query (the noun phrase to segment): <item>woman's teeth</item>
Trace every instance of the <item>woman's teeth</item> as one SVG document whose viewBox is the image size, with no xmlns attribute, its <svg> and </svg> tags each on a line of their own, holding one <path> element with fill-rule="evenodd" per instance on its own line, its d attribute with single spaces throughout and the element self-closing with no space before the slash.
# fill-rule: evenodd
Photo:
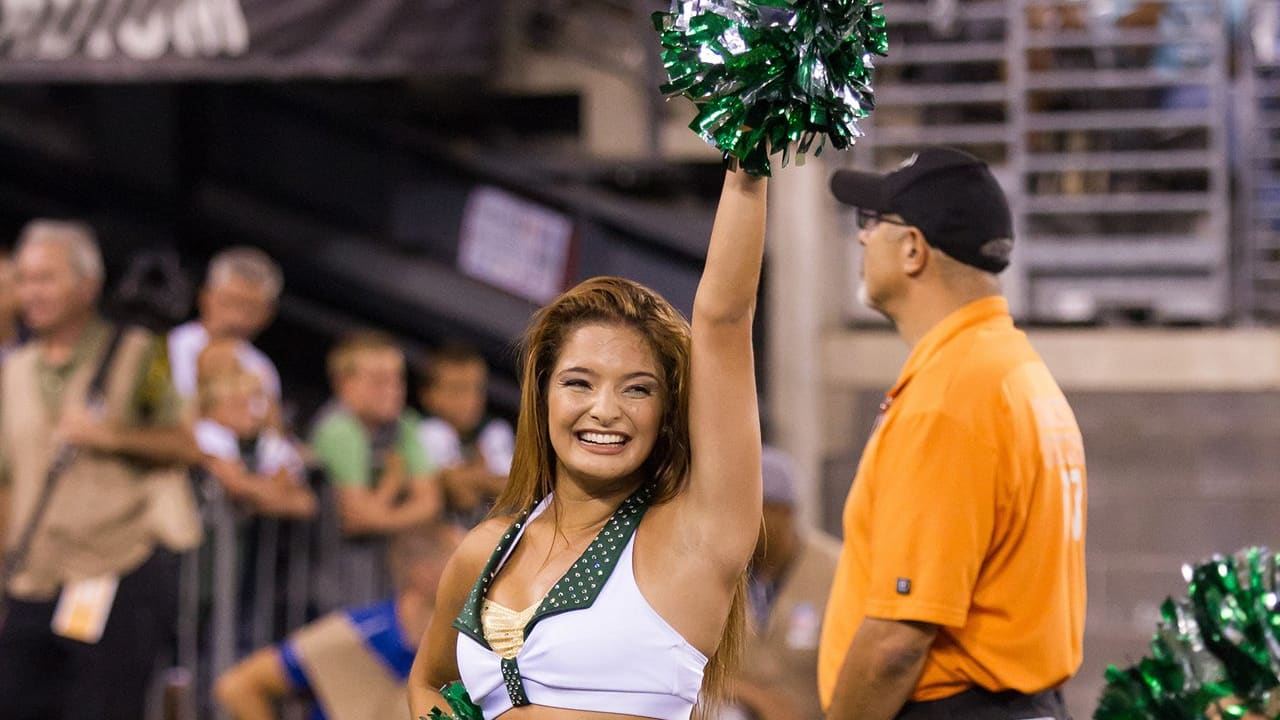
<svg viewBox="0 0 1280 720">
<path fill-rule="evenodd" d="M 626 437 L 620 434 L 591 432 L 583 432 L 578 435 L 582 440 L 593 444 L 608 445 L 618 445 L 626 442 Z"/>
</svg>

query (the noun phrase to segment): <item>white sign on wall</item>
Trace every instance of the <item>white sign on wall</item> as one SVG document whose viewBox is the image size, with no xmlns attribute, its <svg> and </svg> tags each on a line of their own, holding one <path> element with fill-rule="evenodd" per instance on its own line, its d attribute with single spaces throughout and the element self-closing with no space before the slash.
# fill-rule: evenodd
<svg viewBox="0 0 1280 720">
<path fill-rule="evenodd" d="M 483 186 L 474 190 L 469 196 L 461 224 L 458 262 L 461 272 L 537 303 L 547 303 L 562 291 L 568 278 L 574 228 L 571 219 L 563 214 L 494 187 Z"/>
</svg>

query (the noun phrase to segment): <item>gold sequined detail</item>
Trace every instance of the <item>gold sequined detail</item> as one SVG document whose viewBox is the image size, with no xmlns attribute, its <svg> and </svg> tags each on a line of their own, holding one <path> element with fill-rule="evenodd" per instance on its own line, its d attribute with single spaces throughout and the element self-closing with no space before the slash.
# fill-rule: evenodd
<svg viewBox="0 0 1280 720">
<path fill-rule="evenodd" d="M 517 612 L 491 600 L 484 598 L 481 611 L 481 623 L 485 638 L 494 652 L 502 658 L 511 659 L 516 657 L 523 645 L 525 628 L 541 603 L 541 599 L 524 610 Z"/>
</svg>

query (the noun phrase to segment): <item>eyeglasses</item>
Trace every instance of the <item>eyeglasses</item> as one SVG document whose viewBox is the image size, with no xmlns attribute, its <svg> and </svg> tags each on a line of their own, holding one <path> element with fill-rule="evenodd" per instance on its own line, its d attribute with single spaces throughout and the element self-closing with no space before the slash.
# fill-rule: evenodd
<svg viewBox="0 0 1280 720">
<path fill-rule="evenodd" d="M 911 224 L 901 220 L 897 220 L 887 217 L 880 211 L 872 209 L 860 207 L 856 209 L 856 218 L 857 226 L 863 230 L 872 230 L 878 223 L 883 222 L 906 227 L 910 226 Z"/>
</svg>

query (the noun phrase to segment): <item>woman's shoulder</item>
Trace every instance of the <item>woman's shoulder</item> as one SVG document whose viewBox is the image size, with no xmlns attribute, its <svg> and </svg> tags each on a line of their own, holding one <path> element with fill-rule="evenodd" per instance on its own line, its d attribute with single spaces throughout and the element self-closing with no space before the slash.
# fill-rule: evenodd
<svg viewBox="0 0 1280 720">
<path fill-rule="evenodd" d="M 479 572 L 492 555 L 503 536 L 515 521 L 515 516 L 501 516 L 486 519 L 468 531 L 454 554 L 454 559 L 460 570 Z"/>
</svg>

